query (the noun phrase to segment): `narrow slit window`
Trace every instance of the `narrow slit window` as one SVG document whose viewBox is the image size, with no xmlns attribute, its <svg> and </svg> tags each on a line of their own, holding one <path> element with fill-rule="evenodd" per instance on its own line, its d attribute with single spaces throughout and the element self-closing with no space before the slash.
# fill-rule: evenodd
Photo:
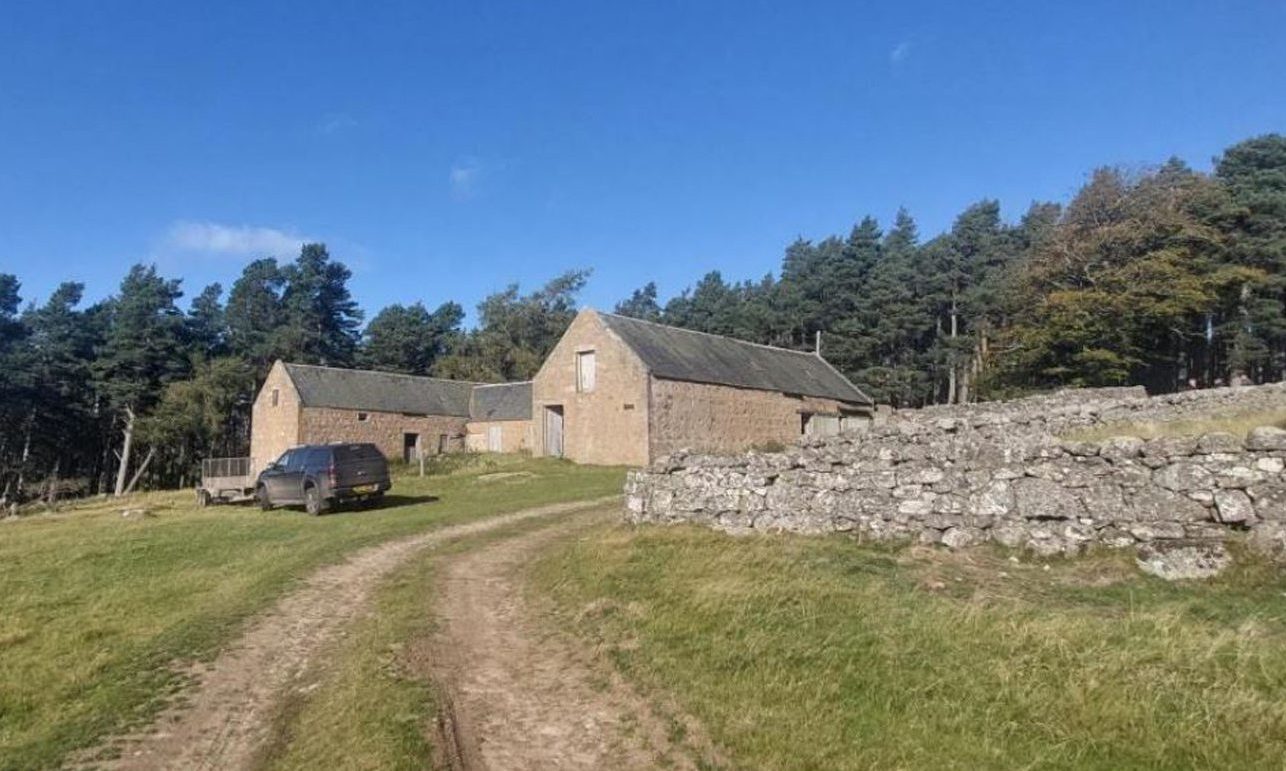
<svg viewBox="0 0 1286 771">
<path fill-rule="evenodd" d="M 271 392 L 271 406 L 276 407 L 279 403 L 279 389 L 274 388 Z"/>
<path fill-rule="evenodd" d="M 594 390 L 596 382 L 596 360 L 594 351 L 577 352 L 577 391 L 584 393 L 588 393 Z"/>
</svg>

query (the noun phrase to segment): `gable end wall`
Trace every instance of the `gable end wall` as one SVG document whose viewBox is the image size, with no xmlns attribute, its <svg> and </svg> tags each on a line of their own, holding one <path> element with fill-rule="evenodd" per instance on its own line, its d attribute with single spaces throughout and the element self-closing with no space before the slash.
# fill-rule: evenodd
<svg viewBox="0 0 1286 771">
<path fill-rule="evenodd" d="M 277 362 L 272 367 L 252 407 L 251 440 L 250 454 L 255 472 L 261 470 L 269 463 L 275 460 L 286 450 L 300 443 L 300 397 L 282 362 Z M 276 406 L 272 405 L 271 396 L 274 389 L 278 390 L 278 402 Z"/>
<path fill-rule="evenodd" d="M 564 411 L 564 456 L 579 463 L 640 466 L 649 463 L 648 412 L 648 372 L 637 356 L 617 337 L 608 330 L 595 312 L 586 310 L 578 314 L 533 380 L 532 449 L 535 455 L 545 455 L 546 407 L 560 404 Z M 577 392 L 576 353 L 587 350 L 595 351 L 596 383 L 592 393 Z"/>
</svg>

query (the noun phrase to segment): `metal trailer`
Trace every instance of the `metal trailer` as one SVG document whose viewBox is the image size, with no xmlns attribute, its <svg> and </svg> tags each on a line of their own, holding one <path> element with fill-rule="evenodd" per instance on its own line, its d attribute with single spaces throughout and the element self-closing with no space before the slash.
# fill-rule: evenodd
<svg viewBox="0 0 1286 771">
<path fill-rule="evenodd" d="M 202 460 L 201 469 L 201 479 L 196 489 L 197 502 L 199 506 L 207 506 L 213 503 L 226 503 L 243 502 L 253 499 L 256 479 L 253 460 L 247 456 L 233 458 L 211 458 Z"/>
</svg>

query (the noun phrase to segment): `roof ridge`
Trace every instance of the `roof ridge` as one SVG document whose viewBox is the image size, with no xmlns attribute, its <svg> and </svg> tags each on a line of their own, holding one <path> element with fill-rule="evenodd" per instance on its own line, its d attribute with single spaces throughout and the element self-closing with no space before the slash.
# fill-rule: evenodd
<svg viewBox="0 0 1286 771">
<path fill-rule="evenodd" d="M 763 348 L 770 350 L 802 355 L 826 360 L 814 351 L 808 351 L 775 346 L 746 340 L 728 335 L 724 335 L 670 325 L 615 313 L 596 311 L 599 315 L 622 319 L 629 321 L 677 331 L 727 340 L 741 344 Z"/>
<path fill-rule="evenodd" d="M 406 378 L 421 380 L 428 380 L 445 383 L 469 385 L 475 387 L 483 385 L 498 385 L 481 383 L 474 381 L 461 380 L 422 375 L 416 375 L 380 370 L 324 365 L 294 363 L 282 361 L 283 365 L 288 368 L 293 367 L 330 370 L 342 372 L 376 374 L 386 376 Z"/>
</svg>

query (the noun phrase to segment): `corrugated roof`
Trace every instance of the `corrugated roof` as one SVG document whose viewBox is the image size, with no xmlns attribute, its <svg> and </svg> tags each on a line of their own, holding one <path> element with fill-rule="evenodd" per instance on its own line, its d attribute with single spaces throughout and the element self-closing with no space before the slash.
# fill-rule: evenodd
<svg viewBox="0 0 1286 771">
<path fill-rule="evenodd" d="M 297 389 L 304 406 L 417 414 L 468 417 L 474 383 L 366 370 L 344 369 L 310 365 L 284 364 Z"/>
<path fill-rule="evenodd" d="M 670 379 L 724 385 L 833 399 L 860 404 L 872 404 L 872 400 L 821 357 L 811 353 L 767 346 L 721 336 L 677 328 L 608 313 L 599 313 L 606 326 L 637 354 L 654 376 Z"/>
<path fill-rule="evenodd" d="M 526 420 L 531 418 L 532 410 L 532 382 L 523 382 L 480 385 L 475 387 L 472 394 L 471 417 L 476 420 Z"/>
</svg>

